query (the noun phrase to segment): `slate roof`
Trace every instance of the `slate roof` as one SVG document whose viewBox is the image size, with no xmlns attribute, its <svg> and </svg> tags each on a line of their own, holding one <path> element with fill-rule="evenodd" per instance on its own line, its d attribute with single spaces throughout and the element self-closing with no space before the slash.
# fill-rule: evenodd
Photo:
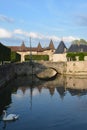
<svg viewBox="0 0 87 130">
<path fill-rule="evenodd" d="M 21 46 L 9 46 L 7 47 L 11 49 L 11 51 L 13 51 L 18 52 L 16 51 L 23 52 L 30 51 L 30 50 L 34 52 L 34 51 L 41 52 L 42 52 L 48 49 L 44 48 L 46 49 L 42 48 L 42 47 L 40 43 L 39 43 L 37 47 L 33 47 L 29 48 L 31 47 L 26 47 L 24 43 L 22 43 Z"/>
<path fill-rule="evenodd" d="M 37 51 L 40 52 L 43 50 L 41 45 L 39 41 L 39 43 L 37 47 Z"/>
<path fill-rule="evenodd" d="M 59 44 L 59 45 L 56 50 L 55 53 L 56 54 L 60 54 L 65 52 L 65 48 L 67 51 L 67 49 L 63 41 L 62 40 Z"/>
<path fill-rule="evenodd" d="M 85 44 L 73 44 L 69 47 L 68 52 L 87 52 L 87 45 Z"/>
<path fill-rule="evenodd" d="M 49 45 L 49 49 L 54 50 L 55 50 L 55 48 L 52 40 L 51 40 Z"/>
</svg>

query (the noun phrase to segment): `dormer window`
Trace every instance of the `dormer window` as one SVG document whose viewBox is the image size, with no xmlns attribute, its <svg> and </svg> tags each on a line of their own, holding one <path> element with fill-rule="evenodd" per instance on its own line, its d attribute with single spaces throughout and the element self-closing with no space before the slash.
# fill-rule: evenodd
<svg viewBox="0 0 87 130">
<path fill-rule="evenodd" d="M 81 48 L 80 52 L 83 52 L 83 48 Z"/>
</svg>

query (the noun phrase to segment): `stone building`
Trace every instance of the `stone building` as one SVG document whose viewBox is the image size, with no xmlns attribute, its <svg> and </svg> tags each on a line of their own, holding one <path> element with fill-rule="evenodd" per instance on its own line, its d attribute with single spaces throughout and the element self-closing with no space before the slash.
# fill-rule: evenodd
<svg viewBox="0 0 87 130">
<path fill-rule="evenodd" d="M 54 62 L 61 61 L 67 61 L 66 55 L 67 49 L 67 47 L 65 45 L 63 41 L 61 41 L 58 46 L 53 56 L 53 60 Z"/>
<path fill-rule="evenodd" d="M 52 56 L 55 51 L 55 48 L 52 40 L 51 40 L 48 47 L 44 48 L 41 46 L 40 41 L 37 47 L 26 47 L 24 41 L 22 42 L 21 46 L 10 46 L 8 47 L 12 50 L 10 51 L 14 51 L 21 55 L 21 62 L 25 61 L 25 55 L 30 55 L 31 51 L 32 53 L 32 55 L 49 55 L 49 59 L 51 60 Z"/>
<path fill-rule="evenodd" d="M 72 45 L 68 48 L 66 47 L 63 41 L 61 41 L 58 46 L 57 49 L 56 49 L 54 54 L 53 55 L 53 60 L 54 62 L 58 62 L 62 61 L 60 62 L 64 61 L 62 62 L 69 60 L 67 61 L 71 61 L 66 57 L 67 53 L 79 53 L 80 52 L 87 53 L 87 44 L 82 44 L 84 43 L 80 44 L 70 44 Z M 76 60 L 79 61 L 79 57 L 77 55 Z M 87 56 L 86 57 L 85 55 L 84 60 L 87 61 Z M 71 60 L 72 60 L 72 59 L 71 58 Z"/>
</svg>

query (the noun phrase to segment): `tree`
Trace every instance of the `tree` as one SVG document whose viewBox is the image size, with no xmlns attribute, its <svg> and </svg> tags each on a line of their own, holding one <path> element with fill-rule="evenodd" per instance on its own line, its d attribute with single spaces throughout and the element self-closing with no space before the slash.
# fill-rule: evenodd
<svg viewBox="0 0 87 130">
<path fill-rule="evenodd" d="M 76 40 L 72 41 L 72 44 L 87 44 L 87 41 L 83 39 L 79 39 L 81 40 Z"/>
</svg>

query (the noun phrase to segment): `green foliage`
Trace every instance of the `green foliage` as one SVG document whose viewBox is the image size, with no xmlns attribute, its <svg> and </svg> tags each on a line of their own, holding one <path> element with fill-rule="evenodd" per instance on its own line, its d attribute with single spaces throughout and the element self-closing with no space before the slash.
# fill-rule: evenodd
<svg viewBox="0 0 87 130">
<path fill-rule="evenodd" d="M 87 41 L 83 39 L 80 39 L 80 43 L 82 43 L 87 44 Z"/>
<path fill-rule="evenodd" d="M 78 54 L 79 58 L 80 61 L 84 61 L 84 59 L 85 53 L 80 53 Z"/>
<path fill-rule="evenodd" d="M 77 44 L 81 41 L 77 40 L 75 40 L 71 42 L 73 43 L 71 44 Z"/>
<path fill-rule="evenodd" d="M 0 43 L 0 60 L 1 62 L 6 61 L 10 61 L 11 49 L 5 46 Z"/>
<path fill-rule="evenodd" d="M 71 43 L 76 44 L 87 44 L 87 41 L 83 39 L 79 39 L 81 40 L 75 40 Z"/>
<path fill-rule="evenodd" d="M 41 60 L 48 61 L 49 60 L 49 56 L 47 55 L 32 55 L 32 60 Z M 29 61 L 31 57 L 28 55 L 25 56 L 25 61 Z"/>
<path fill-rule="evenodd" d="M 15 52 L 11 52 L 11 62 L 16 62 L 21 60 L 21 56 L 17 53 Z"/>
<path fill-rule="evenodd" d="M 73 61 L 77 60 L 76 59 L 76 55 L 77 56 L 79 57 L 79 61 L 84 61 L 84 57 L 87 56 L 87 53 L 80 52 L 76 53 L 69 52 L 68 54 L 67 52 L 67 59 L 68 57 Z"/>
<path fill-rule="evenodd" d="M 70 58 L 71 60 L 75 61 L 76 59 L 76 53 L 74 53 L 70 52 L 69 54 L 68 52 L 66 56 Z"/>
</svg>

